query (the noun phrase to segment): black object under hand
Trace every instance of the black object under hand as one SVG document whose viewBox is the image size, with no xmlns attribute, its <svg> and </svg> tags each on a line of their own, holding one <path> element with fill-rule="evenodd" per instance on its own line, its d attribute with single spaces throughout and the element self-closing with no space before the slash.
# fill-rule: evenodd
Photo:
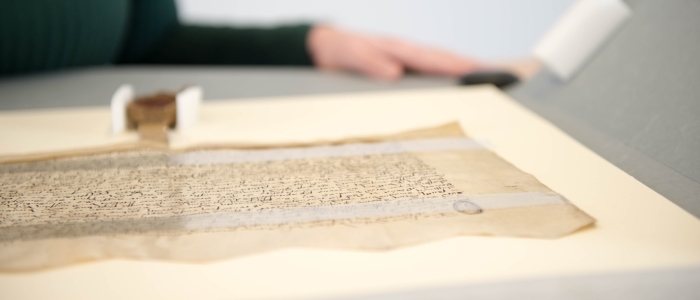
<svg viewBox="0 0 700 300">
<path fill-rule="evenodd" d="M 509 72 L 503 71 L 476 71 L 465 75 L 460 78 L 459 83 L 461 85 L 492 84 L 499 88 L 503 88 L 519 82 L 519 78 L 513 74 Z"/>
</svg>

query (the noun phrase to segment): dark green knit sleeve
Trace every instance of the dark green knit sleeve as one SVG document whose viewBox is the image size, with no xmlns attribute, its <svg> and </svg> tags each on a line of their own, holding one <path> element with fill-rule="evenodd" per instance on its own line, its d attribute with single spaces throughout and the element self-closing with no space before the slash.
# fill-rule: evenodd
<svg viewBox="0 0 700 300">
<path fill-rule="evenodd" d="M 153 51 L 137 63 L 154 64 L 194 64 L 217 65 L 225 64 L 248 65 L 310 65 L 313 64 L 306 48 L 306 37 L 310 29 L 309 25 L 290 26 L 271 28 L 245 28 L 196 26 L 180 25 L 168 33 Z"/>
<path fill-rule="evenodd" d="M 175 0 L 155 0 L 143 1 L 131 0 L 128 33 L 122 48 L 120 58 L 115 61 L 119 64 L 193 64 L 216 65 L 234 64 L 241 65 L 310 65 L 311 61 L 306 46 L 306 36 L 310 29 L 309 25 L 288 26 L 269 28 L 252 28 L 197 26 L 181 24 L 178 19 Z"/>
<path fill-rule="evenodd" d="M 73 67 L 95 65 L 103 65 L 111 62 L 117 57 L 119 48 L 125 34 L 130 4 L 124 0 L 102 0 L 98 1 L 64 0 L 0 0 L 0 76 Z"/>
</svg>

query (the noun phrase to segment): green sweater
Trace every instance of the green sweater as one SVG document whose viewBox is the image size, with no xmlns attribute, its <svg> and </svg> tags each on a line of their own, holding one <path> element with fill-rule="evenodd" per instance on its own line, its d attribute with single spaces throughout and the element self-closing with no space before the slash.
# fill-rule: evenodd
<svg viewBox="0 0 700 300">
<path fill-rule="evenodd" d="M 120 64 L 190 64 L 293 65 L 311 65 L 311 60 L 306 48 L 306 36 L 311 26 L 305 25 L 270 28 L 242 28 L 180 25 L 174 0 L 0 0 L 0 75 L 7 75 L 89 65 Z"/>
</svg>

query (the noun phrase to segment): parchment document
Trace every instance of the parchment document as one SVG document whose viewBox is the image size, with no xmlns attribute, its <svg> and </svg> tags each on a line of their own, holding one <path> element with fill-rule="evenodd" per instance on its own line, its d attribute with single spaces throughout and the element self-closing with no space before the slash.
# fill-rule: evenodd
<svg viewBox="0 0 700 300">
<path fill-rule="evenodd" d="M 530 175 L 519 170 L 462 133 L 457 123 L 441 127 L 385 137 L 352 139 L 315 145 L 269 147 L 265 149 L 203 149 L 180 152 L 146 149 L 99 153 L 89 155 L 0 164 L 0 271 L 17 271 L 47 268 L 83 261 L 113 258 L 204 261 L 287 247 L 317 247 L 341 249 L 389 249 L 459 235 L 483 235 L 558 238 L 593 223 L 593 219 Z"/>
</svg>

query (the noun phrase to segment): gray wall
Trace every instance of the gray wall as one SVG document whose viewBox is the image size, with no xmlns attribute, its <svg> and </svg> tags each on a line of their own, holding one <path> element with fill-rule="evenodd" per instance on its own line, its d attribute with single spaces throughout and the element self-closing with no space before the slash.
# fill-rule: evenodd
<svg viewBox="0 0 700 300">
<path fill-rule="evenodd" d="M 484 59 L 499 59 L 518 58 L 527 56 L 538 39 L 574 0 L 507 0 L 178 0 L 181 20 L 189 23 L 266 25 L 299 21 L 321 21 L 333 23 L 343 27 L 369 33 L 387 34 L 406 38 L 431 45 L 440 46 L 462 54 Z"/>
</svg>

